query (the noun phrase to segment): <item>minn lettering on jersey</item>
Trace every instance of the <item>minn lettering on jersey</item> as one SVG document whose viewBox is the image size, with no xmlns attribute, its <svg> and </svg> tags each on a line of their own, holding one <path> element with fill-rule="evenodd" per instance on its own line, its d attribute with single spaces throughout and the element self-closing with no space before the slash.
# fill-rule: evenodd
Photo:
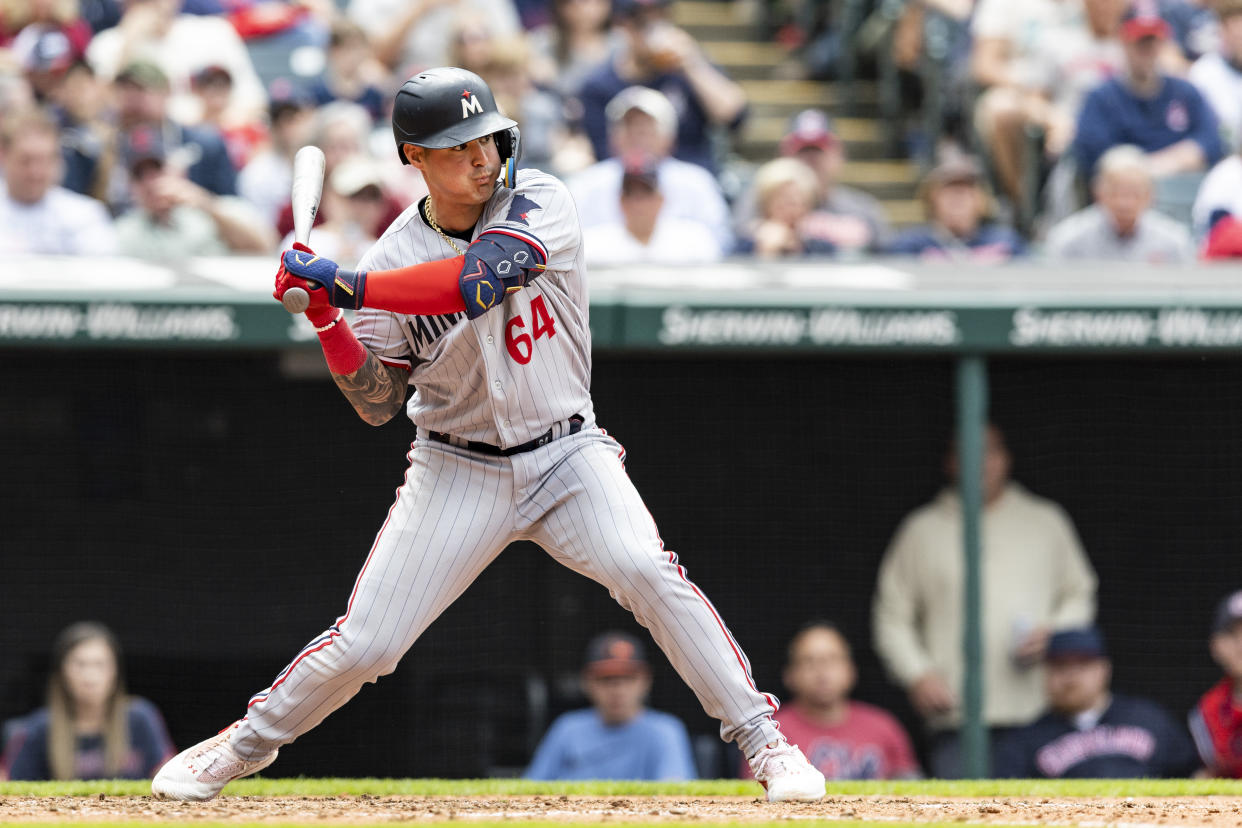
<svg viewBox="0 0 1242 828">
<path fill-rule="evenodd" d="M 445 333 L 464 317 L 464 312 L 434 316 L 414 316 L 407 323 L 411 333 L 416 349 L 420 351 L 431 344 Z"/>
</svg>

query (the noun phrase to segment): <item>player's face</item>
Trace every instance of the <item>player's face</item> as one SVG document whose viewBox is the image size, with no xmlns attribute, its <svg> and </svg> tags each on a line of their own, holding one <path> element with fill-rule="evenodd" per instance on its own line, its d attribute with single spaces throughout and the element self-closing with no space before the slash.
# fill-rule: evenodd
<svg viewBox="0 0 1242 828">
<path fill-rule="evenodd" d="M 99 707 L 107 701 L 115 688 L 117 677 L 117 667 L 114 654 L 105 640 L 96 638 L 84 641 L 69 651 L 61 668 L 67 690 L 76 705 L 88 707 Z"/>
<path fill-rule="evenodd" d="M 451 203 L 459 205 L 481 205 L 492 196 L 500 168 L 498 149 L 492 135 L 486 135 L 470 142 L 446 149 L 413 148 L 410 156 L 412 165 L 420 170 L 438 208 Z"/>
<path fill-rule="evenodd" d="M 1212 656 L 1217 663 L 1228 676 L 1236 681 L 1242 680 L 1242 622 L 1236 622 L 1228 628 L 1212 636 L 1210 644 Z"/>
<path fill-rule="evenodd" d="M 856 677 L 855 667 L 847 644 L 837 632 L 823 628 L 813 628 L 800 635 L 793 647 L 784 675 L 784 682 L 798 701 L 817 708 L 830 707 L 845 699 L 853 688 Z"/>
<path fill-rule="evenodd" d="M 631 720 L 642 710 L 643 703 L 650 688 L 650 673 L 645 670 L 633 673 L 611 676 L 587 676 L 584 680 L 584 690 L 605 723 L 612 725 L 622 724 Z"/>
<path fill-rule="evenodd" d="M 1050 708 L 1064 715 L 1072 715 L 1090 710 L 1102 702 L 1107 692 L 1111 675 L 1111 663 L 1103 658 L 1066 656 L 1049 661 L 1046 670 L 1046 686 Z"/>
<path fill-rule="evenodd" d="M 11 197 L 19 203 L 33 203 L 39 201 L 56 182 L 61 172 L 59 147 L 54 136 L 40 132 L 29 132 L 14 139 L 5 160 L 5 173 L 7 189 Z"/>
</svg>

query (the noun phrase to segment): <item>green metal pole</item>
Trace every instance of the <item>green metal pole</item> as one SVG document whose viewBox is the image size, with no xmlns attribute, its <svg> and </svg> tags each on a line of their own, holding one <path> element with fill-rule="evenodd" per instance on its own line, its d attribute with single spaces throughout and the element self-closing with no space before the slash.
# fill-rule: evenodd
<svg viewBox="0 0 1242 828">
<path fill-rule="evenodd" d="M 961 736 L 964 775 L 969 778 L 986 778 L 989 774 L 987 730 L 983 715 L 984 694 L 981 608 L 982 604 L 980 528 L 983 504 L 982 471 L 988 399 L 986 363 L 981 355 L 966 355 L 959 359 L 957 370 L 957 433 L 960 495 L 962 504 L 964 571 L 964 636 L 965 676 L 962 690 L 963 720 Z"/>
</svg>

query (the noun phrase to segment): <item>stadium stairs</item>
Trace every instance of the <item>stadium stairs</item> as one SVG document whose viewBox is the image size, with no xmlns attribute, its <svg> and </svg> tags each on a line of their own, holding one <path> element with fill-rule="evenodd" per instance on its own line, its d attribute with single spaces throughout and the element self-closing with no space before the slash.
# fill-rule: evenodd
<svg viewBox="0 0 1242 828">
<path fill-rule="evenodd" d="M 881 201 L 895 227 L 907 226 L 922 221 L 922 209 L 915 197 L 919 172 L 918 164 L 892 154 L 880 120 L 877 88 L 873 80 L 855 81 L 848 90 L 840 83 L 788 78 L 785 49 L 769 40 L 763 26 L 747 11 L 756 5 L 718 0 L 678 0 L 673 7 L 674 21 L 697 39 L 709 57 L 744 87 L 750 102 L 750 115 L 733 144 L 733 152 L 748 166 L 756 166 L 776 156 L 779 142 L 792 116 L 804 108 L 820 108 L 833 117 L 835 127 L 846 146 L 848 160 L 842 182 L 870 193 Z"/>
</svg>

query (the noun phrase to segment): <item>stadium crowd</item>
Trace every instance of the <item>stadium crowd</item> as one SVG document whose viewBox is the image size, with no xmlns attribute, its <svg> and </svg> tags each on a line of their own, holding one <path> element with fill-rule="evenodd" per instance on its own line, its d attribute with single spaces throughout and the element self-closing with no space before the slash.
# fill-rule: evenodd
<svg viewBox="0 0 1242 828">
<path fill-rule="evenodd" d="M 707 263 L 727 256 L 852 258 L 885 255 L 1001 261 L 1026 256 L 1167 262 L 1242 255 L 1242 159 L 1242 0 L 913 0 L 905 4 L 889 53 L 869 57 L 907 68 L 903 144 L 924 170 L 918 189 L 925 221 L 894 227 L 882 202 L 841 182 L 848 148 L 828 112 L 810 108 L 792 118 L 773 158 L 743 158 L 736 150 L 753 102 L 692 36 L 672 22 L 673 0 L 3 0 L 0 8 L 0 253 L 150 256 L 274 253 L 289 241 L 292 222 L 288 198 L 293 153 L 306 142 L 323 147 L 328 164 L 316 245 L 348 266 L 423 189 L 417 173 L 393 158 L 387 123 L 394 88 L 422 68 L 448 63 L 478 71 L 523 130 L 523 163 L 564 177 L 579 204 L 589 260 L 600 264 Z M 771 68 L 772 77 L 830 79 L 842 71 L 841 52 L 862 34 L 848 22 L 877 9 L 875 1 L 717 0 L 733 4 L 776 42 L 786 59 Z M 925 102 L 914 68 L 928 57 L 932 19 L 948 26 L 947 47 L 933 49 L 944 69 L 944 94 Z M 914 115 L 931 105 L 941 127 L 928 136 Z"/>
</svg>

